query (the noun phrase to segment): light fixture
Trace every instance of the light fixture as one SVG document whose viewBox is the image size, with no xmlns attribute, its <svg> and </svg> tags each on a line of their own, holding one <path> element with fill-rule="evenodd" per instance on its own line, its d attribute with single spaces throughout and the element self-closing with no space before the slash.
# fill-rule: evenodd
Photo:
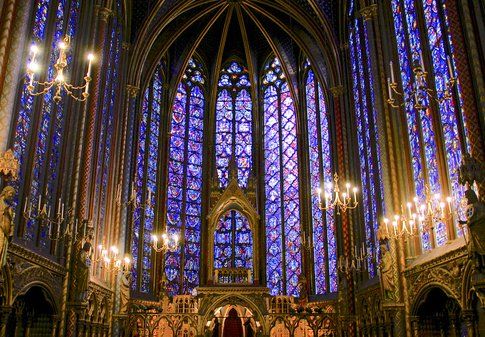
<svg viewBox="0 0 485 337">
<path fill-rule="evenodd" d="M 337 211 L 337 215 L 341 212 L 345 213 L 349 209 L 355 209 L 358 205 L 357 199 L 357 195 L 358 189 L 347 182 L 345 185 L 345 192 L 341 193 L 339 185 L 338 186 L 339 177 L 336 172 L 334 175 L 334 183 L 327 183 L 324 189 L 318 187 L 317 191 L 319 198 L 319 208 L 322 210 L 330 210 L 335 208 Z M 353 195 L 353 199 L 351 196 L 351 190 Z M 322 199 L 322 192 L 323 194 L 323 202 Z"/>
<path fill-rule="evenodd" d="M 103 246 L 104 245 L 99 245 L 95 260 L 93 260 L 97 263 L 101 263 L 101 267 L 111 272 L 126 271 L 130 269 L 131 263 L 131 258 L 126 254 L 122 259 L 119 254 L 119 248 L 115 246 L 112 246 L 108 249 Z"/>
<path fill-rule="evenodd" d="M 116 201 L 118 205 L 124 204 L 128 207 L 131 206 L 134 210 L 138 209 L 144 211 L 140 213 L 145 213 L 145 211 L 153 208 L 153 203 L 152 199 L 154 192 L 149 188 L 147 188 L 147 198 L 141 203 L 137 201 L 137 197 L 138 193 L 134 183 L 132 183 L 130 191 L 130 195 L 127 202 L 122 203 L 122 187 L 119 183 L 116 194 Z"/>
<path fill-rule="evenodd" d="M 438 193 L 432 194 L 428 186 L 425 186 L 425 194 L 424 199 L 415 196 L 412 201 L 406 203 L 406 208 L 402 207 L 401 214 L 395 214 L 391 219 L 383 218 L 383 233 L 389 237 L 394 239 L 404 236 L 415 236 L 429 231 L 436 227 L 438 224 L 448 222 L 453 218 L 454 210 L 453 211 L 454 198 L 449 196 L 445 197 Z"/>
<path fill-rule="evenodd" d="M 439 93 L 429 88 L 426 79 L 427 73 L 425 69 L 422 53 L 420 53 L 420 62 L 416 62 L 412 69 L 415 81 L 414 82 L 413 89 L 408 96 L 408 102 L 413 103 L 414 108 L 418 110 L 422 110 L 427 108 L 426 103 L 427 99 L 433 99 L 440 103 L 446 100 L 450 100 L 452 97 L 452 90 L 456 83 L 456 77 L 455 77 L 451 60 L 449 56 L 447 56 L 447 60 L 449 77 L 445 84 L 445 89 Z M 395 108 L 402 106 L 407 102 L 399 104 L 398 99 L 393 96 L 396 95 L 399 97 L 403 97 L 403 93 L 398 91 L 398 85 L 395 78 L 392 60 L 390 63 L 390 71 L 391 77 L 387 79 L 388 85 L 388 104 Z"/>
<path fill-rule="evenodd" d="M 154 234 L 153 236 L 152 234 L 152 247 L 157 253 L 160 252 L 166 252 L 168 251 L 173 252 L 177 250 L 179 245 L 179 239 L 180 241 L 178 234 L 172 234 L 162 233 L 162 234 L 158 236 Z"/>
<path fill-rule="evenodd" d="M 43 82 L 35 81 L 35 74 L 39 72 L 41 68 L 37 61 L 37 57 L 40 52 L 40 48 L 35 44 L 30 47 L 30 61 L 27 66 L 27 74 L 29 82 L 27 86 L 27 89 L 30 94 L 34 96 L 44 95 L 52 89 L 54 88 L 55 92 L 53 98 L 55 102 L 59 102 L 62 98 L 60 93 L 64 92 L 77 101 L 85 101 L 89 95 L 89 85 L 91 81 L 91 73 L 92 63 L 95 57 L 92 53 L 89 53 L 87 57 L 88 61 L 88 67 L 86 75 L 84 78 L 84 84 L 80 86 L 73 85 L 67 82 L 65 71 L 68 64 L 67 54 L 70 47 L 70 38 L 67 34 L 63 40 L 59 42 L 58 47 L 59 56 L 54 66 L 55 72 L 53 78 Z M 38 91 L 34 91 L 36 86 L 40 87 Z"/>
<path fill-rule="evenodd" d="M 370 247 L 366 249 L 364 244 L 362 242 L 362 245 L 359 249 L 356 245 L 354 248 L 353 256 L 340 256 L 338 260 L 337 267 L 339 272 L 344 274 L 348 274 L 354 272 L 366 272 L 369 268 L 369 259 L 372 263 L 376 261 L 376 257 L 374 253 Z"/>
</svg>

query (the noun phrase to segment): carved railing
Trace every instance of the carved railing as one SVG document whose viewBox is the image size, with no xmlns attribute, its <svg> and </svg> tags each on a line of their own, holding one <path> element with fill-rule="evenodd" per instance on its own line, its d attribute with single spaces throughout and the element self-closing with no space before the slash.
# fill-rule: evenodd
<svg viewBox="0 0 485 337">
<path fill-rule="evenodd" d="M 285 296 L 281 295 L 279 296 L 275 296 L 270 299 L 269 304 L 269 312 L 272 313 L 289 313 L 291 308 L 294 303 L 294 298 L 291 296 Z"/>
<path fill-rule="evenodd" d="M 198 309 L 198 303 L 196 299 L 192 296 L 190 295 L 178 295 L 173 297 L 173 303 L 175 308 L 175 312 L 179 314 L 197 313 Z"/>
<path fill-rule="evenodd" d="M 215 270 L 215 283 L 218 284 L 253 284 L 251 269 L 241 268 L 221 268 Z"/>
</svg>

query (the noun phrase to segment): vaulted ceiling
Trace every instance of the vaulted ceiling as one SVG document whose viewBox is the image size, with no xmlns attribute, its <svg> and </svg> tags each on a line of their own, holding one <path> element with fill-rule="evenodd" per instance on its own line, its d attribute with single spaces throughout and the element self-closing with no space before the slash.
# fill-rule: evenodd
<svg viewBox="0 0 485 337">
<path fill-rule="evenodd" d="M 127 13 L 131 13 L 131 34 L 133 50 L 132 61 L 129 76 L 132 83 L 142 86 L 161 58 L 165 58 L 170 71 L 169 81 L 173 84 L 179 81 L 190 57 L 197 53 L 210 73 L 217 74 L 223 62 L 230 56 L 235 56 L 245 61 L 254 76 L 271 53 L 284 61 L 289 79 L 297 86 L 296 71 L 303 57 L 308 58 L 323 82 L 330 86 L 340 83 L 339 38 L 339 16 L 345 12 L 345 6 L 339 6 L 340 1 L 330 0 L 184 0 L 145 0 L 128 3 Z"/>
</svg>

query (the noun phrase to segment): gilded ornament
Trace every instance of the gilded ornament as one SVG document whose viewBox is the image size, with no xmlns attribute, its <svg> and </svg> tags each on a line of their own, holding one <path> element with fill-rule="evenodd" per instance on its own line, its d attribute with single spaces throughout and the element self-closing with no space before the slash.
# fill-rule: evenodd
<svg viewBox="0 0 485 337">
<path fill-rule="evenodd" d="M 19 166 L 19 162 L 17 158 L 15 156 L 12 150 L 13 149 L 9 149 L 1 156 L 0 157 L 0 174 L 1 174 L 6 178 L 11 178 L 12 180 L 16 180 L 18 176 Z"/>
</svg>

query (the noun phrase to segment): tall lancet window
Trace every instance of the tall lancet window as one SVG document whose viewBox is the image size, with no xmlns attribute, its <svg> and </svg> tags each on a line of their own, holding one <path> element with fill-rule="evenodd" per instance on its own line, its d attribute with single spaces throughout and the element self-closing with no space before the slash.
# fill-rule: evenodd
<svg viewBox="0 0 485 337">
<path fill-rule="evenodd" d="M 325 184 L 332 181 L 332 155 L 329 117 L 327 112 L 325 98 L 322 86 L 307 62 L 306 69 L 305 91 L 306 95 L 306 113 L 308 133 L 309 175 L 311 190 L 311 201 L 312 223 L 310 227 L 313 231 L 313 244 L 315 287 L 315 294 L 322 294 L 337 291 L 337 251 L 335 219 L 333 210 L 325 211 L 320 210 L 318 195 L 314 191 Z"/>
<path fill-rule="evenodd" d="M 12 184 L 19 192 L 19 200 L 15 201 L 18 208 L 17 214 L 21 214 L 22 202 L 28 199 L 29 204 L 36 205 L 40 201 L 53 211 L 56 207 L 57 201 L 62 192 L 60 182 L 63 175 L 62 170 L 66 168 L 61 158 L 65 153 L 63 146 L 67 137 L 67 126 L 71 117 L 68 107 L 71 101 L 64 95 L 59 103 L 54 103 L 52 90 L 42 96 L 35 98 L 28 93 L 27 88 L 28 83 L 21 80 L 18 94 L 19 98 L 12 132 L 11 145 L 21 165 L 20 179 Z M 28 55 L 31 42 L 43 47 L 42 52 L 37 59 L 45 67 L 39 79 L 41 81 L 52 78 L 55 70 L 54 65 L 58 56 L 56 52 L 57 45 L 65 34 L 69 34 L 72 38 L 71 50 L 75 51 L 77 47 L 75 43 L 80 13 L 80 1 L 71 1 L 37 0 L 28 3 L 33 5 L 33 15 L 31 19 L 32 30 L 25 46 L 24 55 Z M 40 227 L 38 221 L 26 220 L 19 216 L 18 234 L 24 236 L 28 243 L 37 246 L 45 253 L 49 252 L 50 244 L 46 226 Z M 71 65 L 67 70 L 75 83 L 75 76 Z M 22 60 L 22 64 L 27 64 L 31 60 L 27 57 Z M 68 64 L 72 65 L 72 57 L 68 56 Z"/>
<path fill-rule="evenodd" d="M 138 128 L 138 136 L 137 143 L 135 176 L 133 183 L 135 188 L 137 205 L 133 211 L 132 245 L 131 245 L 134 264 L 133 269 L 132 286 L 134 290 L 144 293 L 149 293 L 152 289 L 152 275 L 153 254 L 151 246 L 151 234 L 154 229 L 155 215 L 155 207 L 143 207 L 139 205 L 146 205 L 148 200 L 156 200 L 158 190 L 157 186 L 159 167 L 159 147 L 161 136 L 160 122 L 162 106 L 163 64 L 159 63 L 144 93 L 141 113 Z"/>
<path fill-rule="evenodd" d="M 274 58 L 265 65 L 262 81 L 263 85 L 262 89 L 264 100 L 264 153 L 265 183 L 265 210 L 267 265 L 267 285 L 272 295 L 284 294 L 298 296 L 298 278 L 301 272 L 300 204 L 299 195 L 299 174 L 296 117 L 295 107 L 285 75 L 278 59 Z"/>
<path fill-rule="evenodd" d="M 98 129 L 96 164 L 95 173 L 96 177 L 96 181 L 93 199 L 94 210 L 93 211 L 93 217 L 98 225 L 97 228 L 97 237 L 100 243 L 107 239 L 107 213 L 109 206 L 108 190 L 110 173 L 112 169 L 113 162 L 112 149 L 115 144 L 113 136 L 115 125 L 115 120 L 119 117 L 117 107 L 119 103 L 118 97 L 119 85 L 119 79 L 121 63 L 120 61 L 122 44 L 122 22 L 119 21 L 122 17 L 122 0 L 117 0 L 116 5 L 117 15 L 113 16 L 111 23 L 111 29 L 108 33 L 109 46 L 106 50 L 105 60 L 103 63 L 102 83 L 104 83 L 103 90 L 99 97 L 102 104 L 98 110 Z"/>
<path fill-rule="evenodd" d="M 218 86 L 218 92 L 216 110 L 216 161 L 217 171 L 221 187 L 226 187 L 228 183 L 229 165 L 232 156 L 234 156 L 236 161 L 238 174 L 238 182 L 241 187 L 246 187 L 252 166 L 252 103 L 250 91 L 250 84 L 248 72 L 246 68 L 236 61 L 232 61 L 225 67 L 221 71 Z"/>
<path fill-rule="evenodd" d="M 205 101 L 204 94 L 204 85 L 205 81 L 201 65 L 195 59 L 191 59 L 179 85 L 172 109 L 171 133 L 169 152 L 166 220 L 167 232 L 179 234 L 182 239 L 179 249 L 172 253 L 167 253 L 165 259 L 165 270 L 168 282 L 167 291 L 171 294 L 189 294 L 199 283 L 200 255 L 201 227 L 202 181 L 203 135 Z"/>
<path fill-rule="evenodd" d="M 362 184 L 362 207 L 365 225 L 365 241 L 367 249 L 376 252 L 379 247 L 376 243 L 379 218 L 383 211 L 383 198 L 382 171 L 380 159 L 380 150 L 377 126 L 376 98 L 374 88 L 374 77 L 371 64 L 368 34 L 366 27 L 361 19 L 354 19 L 350 28 L 350 44 L 351 70 L 354 100 L 355 120 L 357 130 L 358 152 L 360 164 L 360 176 Z M 368 264 L 370 277 L 374 277 L 376 273 L 375 261 L 369 257 Z"/>
<path fill-rule="evenodd" d="M 460 200 L 464 193 L 458 182 L 458 169 L 461 161 L 463 148 L 460 144 L 459 131 L 463 118 L 460 107 L 460 97 L 455 96 L 450 100 L 442 100 L 447 83 L 451 76 L 446 57 L 450 57 L 451 64 L 454 65 L 453 48 L 451 42 L 445 4 L 439 0 L 391 0 L 399 64 L 400 76 L 406 102 L 405 109 L 415 194 L 424 199 L 428 187 L 431 193 L 454 194 L 455 199 Z M 412 92 L 414 83 L 413 66 L 423 63 L 428 72 L 427 85 L 438 93 L 439 102 L 435 106 L 431 99 L 424 99 L 423 103 L 428 109 L 415 109 Z M 428 231 L 422 235 L 421 241 L 423 250 L 428 250 L 435 246 L 441 246 L 447 242 L 450 232 L 445 223 L 440 223 L 435 226 L 433 234 Z M 455 224 L 453 229 L 459 237 L 462 233 Z M 453 65 L 452 69 L 454 77 L 460 77 Z M 466 135 L 461 135 L 467 144 Z"/>
</svg>

